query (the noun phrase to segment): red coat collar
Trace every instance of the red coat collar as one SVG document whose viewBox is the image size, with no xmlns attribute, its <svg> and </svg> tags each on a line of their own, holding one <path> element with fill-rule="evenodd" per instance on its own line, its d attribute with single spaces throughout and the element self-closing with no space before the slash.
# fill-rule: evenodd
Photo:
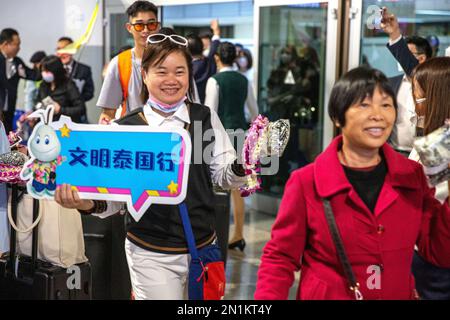
<svg viewBox="0 0 450 320">
<path fill-rule="evenodd" d="M 342 142 L 342 136 L 340 135 L 333 139 L 329 146 L 317 158 L 314 165 L 314 178 L 317 191 L 320 197 L 324 198 L 329 197 L 343 190 L 353 188 L 345 175 L 343 168 L 338 159 L 338 149 Z M 385 143 L 382 148 L 386 161 L 388 172 L 384 183 L 389 183 L 392 187 L 414 189 L 420 188 L 420 181 L 416 172 L 417 168 L 417 163 L 406 158 L 398 153 Z"/>
</svg>

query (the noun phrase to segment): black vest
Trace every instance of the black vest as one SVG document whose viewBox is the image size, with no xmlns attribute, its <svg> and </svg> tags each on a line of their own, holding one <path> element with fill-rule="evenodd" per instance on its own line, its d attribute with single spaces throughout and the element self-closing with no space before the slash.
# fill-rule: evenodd
<svg viewBox="0 0 450 320">
<path fill-rule="evenodd" d="M 205 163 L 202 155 L 201 164 L 194 164 L 194 153 L 200 142 L 203 155 L 203 150 L 215 140 L 205 141 L 201 138 L 206 130 L 212 129 L 210 109 L 208 107 L 196 104 L 189 104 L 190 122 L 189 131 L 192 143 L 192 149 L 191 162 L 189 170 L 187 194 L 185 200 L 197 246 L 206 243 L 214 236 L 215 214 L 213 201 L 214 197 L 209 164 Z M 152 204 L 137 223 L 128 213 L 127 218 L 127 237 L 129 241 L 144 249 L 157 252 L 179 254 L 188 252 L 183 226 L 179 213 L 178 205 L 170 205 Z M 148 125 L 143 112 L 143 108 L 138 108 L 116 122 L 122 125 Z M 200 121 L 202 125 L 194 125 L 194 121 Z"/>
</svg>

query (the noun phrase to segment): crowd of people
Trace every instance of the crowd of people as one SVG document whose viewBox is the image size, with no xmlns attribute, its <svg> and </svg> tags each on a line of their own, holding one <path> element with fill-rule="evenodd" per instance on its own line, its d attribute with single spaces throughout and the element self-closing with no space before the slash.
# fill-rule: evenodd
<svg viewBox="0 0 450 320">
<path fill-rule="evenodd" d="M 0 74 L 2 79 L 1 98 L 3 119 L 6 132 L 17 130 L 17 122 L 25 122 L 26 116 L 36 109 L 51 103 L 55 105 L 55 114 L 58 118 L 62 114 L 71 116 L 74 121 L 80 123 L 87 123 L 86 107 L 85 103 L 94 97 L 94 84 L 90 67 L 73 59 L 73 55 L 58 52 L 74 42 L 70 37 L 62 37 L 58 40 L 55 55 L 48 55 L 43 51 L 36 51 L 29 60 L 33 67 L 29 68 L 17 55 L 20 49 L 20 35 L 15 29 L 7 28 L 1 31 L 0 40 L 2 53 L 1 58 L 2 63 Z M 24 115 L 19 119 L 15 116 L 19 79 L 26 79 L 23 106 Z"/>
<path fill-rule="evenodd" d="M 450 86 L 450 57 L 433 57 L 433 51 L 427 39 L 415 36 L 405 38 L 401 33 L 396 16 L 384 9 L 382 27 L 389 37 L 387 47 L 405 71 L 404 75 L 389 79 L 380 71 L 364 65 L 348 71 L 334 84 L 328 104 L 329 117 L 340 132 L 314 162 L 290 174 L 271 234 L 261 257 L 255 299 L 286 299 L 296 271 L 301 270 L 297 299 L 450 299 L 450 219 L 449 180 L 430 188 L 418 155 L 413 149 L 414 139 L 432 132 L 442 126 L 450 116 L 448 93 Z M 108 64 L 97 103 L 101 111 L 99 124 L 147 125 L 185 128 L 191 135 L 193 145 L 205 152 L 206 142 L 194 138 L 212 128 L 215 133 L 211 160 L 190 165 L 187 194 L 185 202 L 198 250 L 217 244 L 214 222 L 213 184 L 231 190 L 235 227 L 228 248 L 244 250 L 244 201 L 237 189 L 246 182 L 248 173 L 238 159 L 241 151 L 235 141 L 244 141 L 246 131 L 259 112 L 252 85 L 247 75 L 253 64 L 250 50 L 220 39 L 220 27 L 217 19 L 211 22 L 211 34 L 190 34 L 184 37 L 159 23 L 157 6 L 147 1 L 136 1 L 127 10 L 128 22 L 126 26 L 134 41 L 134 46 L 119 53 Z M 76 122 L 87 123 L 85 103 L 95 96 L 90 68 L 62 50 L 73 42 L 69 37 L 59 38 L 55 56 L 39 51 L 31 57 L 32 69 L 16 56 L 20 48 L 20 36 L 14 29 L 4 29 L 0 35 L 0 100 L 6 132 L 12 130 L 19 78 L 27 79 L 27 112 L 38 104 L 55 106 L 55 116 L 68 115 Z M 138 299 L 187 299 L 190 257 L 178 205 L 152 205 L 140 221 L 127 218 L 126 254 L 134 297 Z M 272 71 L 267 84 L 275 113 L 271 117 L 293 119 L 293 125 L 309 125 L 294 120 L 292 108 L 298 105 L 319 103 L 319 65 L 314 49 L 306 48 L 302 59 L 293 45 L 286 45 L 281 52 L 279 65 Z M 126 208 L 125 203 L 81 199 L 76 191 L 64 184 L 56 189 L 55 200 L 63 207 L 77 209 L 81 214 L 108 217 Z M 308 122 L 318 122 L 318 110 L 313 110 Z M 373 267 L 381 284 L 371 283 Z M 202 132 L 189 124 L 201 120 Z M 293 86 L 285 80 L 292 76 Z"/>
</svg>

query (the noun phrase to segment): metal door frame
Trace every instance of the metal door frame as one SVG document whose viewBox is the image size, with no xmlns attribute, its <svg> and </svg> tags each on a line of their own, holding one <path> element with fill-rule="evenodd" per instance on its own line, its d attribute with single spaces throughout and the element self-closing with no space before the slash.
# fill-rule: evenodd
<svg viewBox="0 0 450 320">
<path fill-rule="evenodd" d="M 349 34 L 349 41 L 353 45 L 349 46 L 348 59 L 348 69 L 351 69 L 360 66 L 361 45 L 362 23 L 362 0 L 352 0 L 351 3 L 350 13 L 349 17 L 350 21 Z"/>
</svg>

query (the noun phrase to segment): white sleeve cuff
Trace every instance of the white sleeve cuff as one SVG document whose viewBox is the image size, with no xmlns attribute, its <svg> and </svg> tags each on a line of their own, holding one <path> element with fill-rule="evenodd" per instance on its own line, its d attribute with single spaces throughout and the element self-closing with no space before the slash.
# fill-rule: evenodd
<svg viewBox="0 0 450 320">
<path fill-rule="evenodd" d="M 389 46 L 391 46 L 395 44 L 401 40 L 403 36 L 401 34 L 397 39 L 393 40 L 389 40 Z"/>
</svg>

